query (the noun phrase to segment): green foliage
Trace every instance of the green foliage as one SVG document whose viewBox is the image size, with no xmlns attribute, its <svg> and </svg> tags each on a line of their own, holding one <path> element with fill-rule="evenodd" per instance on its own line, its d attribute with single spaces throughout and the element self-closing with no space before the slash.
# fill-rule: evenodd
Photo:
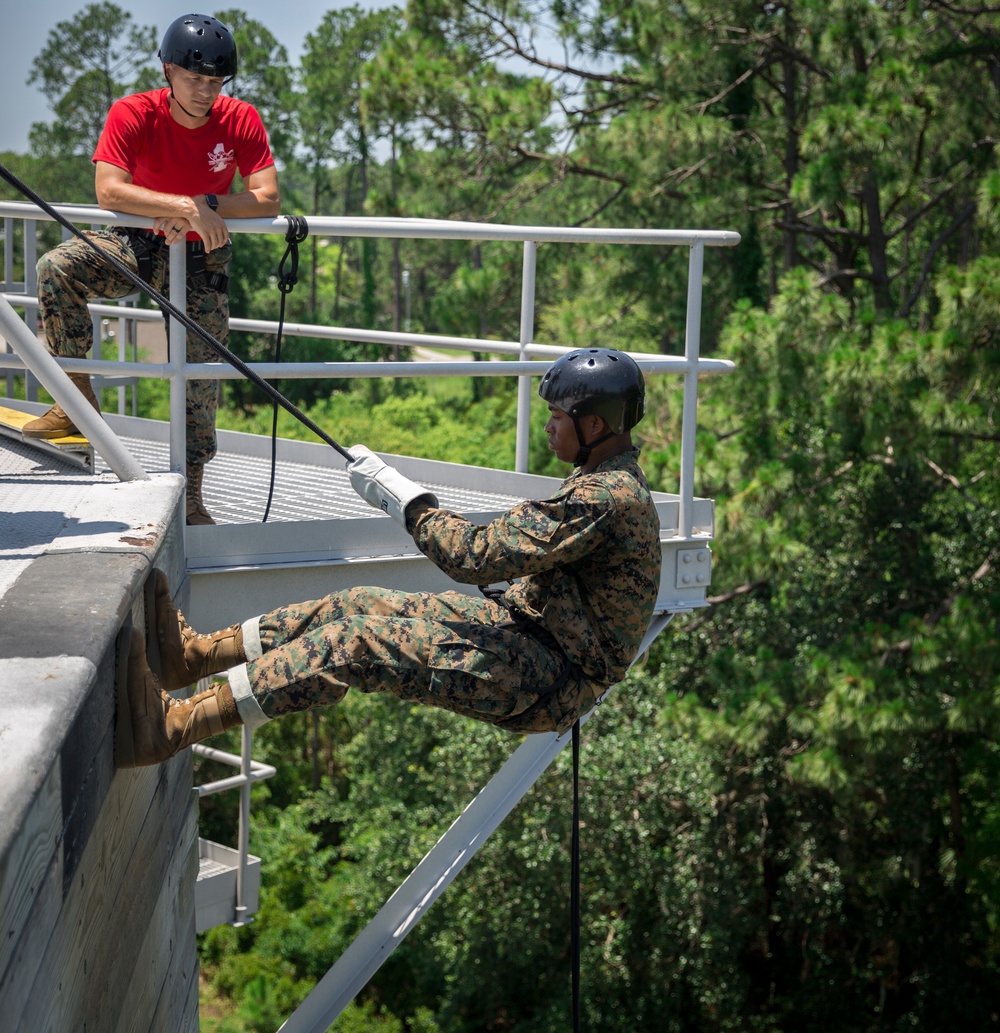
<svg viewBox="0 0 1000 1033">
<path fill-rule="evenodd" d="M 155 28 L 136 26 L 131 14 L 111 2 L 89 3 L 70 20 L 56 23 L 43 50 L 34 60 L 27 84 L 39 83 L 57 115 L 54 124 L 36 123 L 31 130 L 32 152 L 40 157 L 83 155 L 89 158 L 95 147 L 111 103 L 119 97 L 150 85 L 144 71 L 156 52 L 158 41 Z"/>
<path fill-rule="evenodd" d="M 333 394 L 304 410 L 309 417 L 343 444 L 366 443 L 381 452 L 432 458 L 447 456 L 449 460 L 467 465 L 513 469 L 514 427 L 516 399 L 511 385 L 506 385 L 489 398 L 477 403 L 470 382 L 445 380 L 445 388 L 434 383 L 428 392 L 413 393 L 401 397 L 374 386 L 387 396 L 373 404 L 371 391 L 363 389 Z M 270 434 L 272 421 L 271 410 L 259 409 L 245 418 L 234 412 L 220 413 L 218 426 L 258 434 Z M 312 433 L 281 408 L 278 420 L 278 434 L 282 437 L 312 440 Z M 168 399 L 162 391 L 162 401 L 150 413 L 166 412 Z M 543 436 L 537 427 L 533 438 L 538 450 L 542 447 Z"/>
<path fill-rule="evenodd" d="M 1000 296 L 996 12 L 976 5 L 805 0 L 793 5 L 532 0 L 411 0 L 406 9 L 328 11 L 295 69 L 272 32 L 233 9 L 220 14 L 237 32 L 244 66 L 235 89 L 262 109 L 279 159 L 285 211 L 600 226 L 737 228 L 741 247 L 706 253 L 702 351 L 734 359 L 737 372 L 701 383 L 696 493 L 717 500 L 712 605 L 675 623 L 585 728 L 583 1011 L 588 1029 L 681 1033 L 993 1030 L 1000 998 L 1000 651 L 1000 491 L 997 474 Z M 350 697 L 337 709 L 273 723 L 258 733 L 256 749 L 280 774 L 255 790 L 253 850 L 264 858 L 261 909 L 253 925 L 204 935 L 202 961 L 234 1030 L 275 1029 L 517 744 L 494 729 L 376 699 Z M 560 1033 L 568 1027 L 569 773 L 561 756 L 391 957 L 335 1029 Z M 514 243 L 358 240 L 312 234 L 301 249 L 300 286 L 285 299 L 288 321 L 473 337 L 519 340 L 522 249 Z M 687 256 L 682 249 L 542 246 L 537 250 L 536 341 L 676 354 L 684 350 Z M 344 444 L 490 467 L 512 467 L 513 388 L 497 379 L 280 383 Z M 55 122 L 32 135 L 34 157 L 10 156 L 10 166 L 47 196 L 92 201 L 89 155 L 100 106 L 151 71 L 154 33 L 100 3 L 56 28 L 33 73 L 52 98 Z M 638 436 L 653 487 L 675 492 L 680 472 L 680 384 L 657 376 Z M 281 239 L 241 235 L 233 275 L 233 315 L 277 319 Z M 392 355 L 385 346 L 312 338 L 285 340 L 283 359 L 372 361 Z M 272 407 L 244 385 L 229 385 L 219 426 L 269 434 Z M 536 411 L 529 456 L 535 473 L 566 473 L 549 453 Z M 119 26 L 118 66 L 93 48 L 92 19 Z M 273 338 L 234 332 L 233 348 L 254 361 L 273 357 Z M 140 398 L 148 414 L 166 418 L 166 388 L 150 383 Z M 227 818 L 206 801 L 202 821 L 223 840 Z M 282 411 L 279 434 L 304 435 Z"/>
<path fill-rule="evenodd" d="M 997 313 L 989 258 L 939 282 L 940 315 L 927 333 L 875 319 L 862 328 L 804 278 L 790 277 L 767 314 L 747 309 L 731 321 L 725 348 L 738 362 L 738 372 L 714 386 L 702 411 L 705 422 L 728 432 L 702 472 L 720 505 L 721 529 L 716 584 L 748 588 L 653 650 L 667 725 L 715 746 L 718 776 L 735 803 L 765 794 L 760 886 L 767 896 L 768 934 L 761 942 L 759 979 L 780 989 L 774 1008 L 749 991 L 743 1005 L 788 1029 L 806 1028 L 807 1015 L 820 1012 L 835 1029 L 859 1015 L 870 1015 L 870 1029 L 941 1028 L 956 1021 L 955 986 L 962 986 L 962 1023 L 982 1029 L 994 1021 L 983 1001 L 997 994 L 994 873 L 995 811 L 976 788 L 993 775 L 1000 724 L 1000 674 L 995 649 L 1000 590 L 996 577 L 997 486 L 986 472 L 984 441 L 996 441 L 992 331 Z M 788 886 L 792 876 L 805 887 L 825 885 L 829 903 Z M 805 968 L 792 980 L 792 945 Z M 900 952 L 902 943 L 927 945 L 913 954 Z"/>
</svg>

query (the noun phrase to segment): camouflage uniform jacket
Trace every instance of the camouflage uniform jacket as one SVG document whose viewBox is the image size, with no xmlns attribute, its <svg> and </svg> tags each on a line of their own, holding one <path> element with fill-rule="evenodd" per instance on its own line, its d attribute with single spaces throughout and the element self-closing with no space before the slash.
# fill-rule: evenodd
<svg viewBox="0 0 1000 1033">
<path fill-rule="evenodd" d="M 512 609 L 545 626 L 586 679 L 605 688 L 619 681 L 636 655 L 652 615 L 659 585 L 661 559 L 658 517 L 635 449 L 607 460 L 590 473 L 575 471 L 549 499 L 523 502 L 485 526 L 477 526 L 452 511 L 428 508 L 419 511 L 411 528 L 415 543 L 437 566 L 459 583 L 482 585 L 512 581 L 504 599 Z"/>
</svg>

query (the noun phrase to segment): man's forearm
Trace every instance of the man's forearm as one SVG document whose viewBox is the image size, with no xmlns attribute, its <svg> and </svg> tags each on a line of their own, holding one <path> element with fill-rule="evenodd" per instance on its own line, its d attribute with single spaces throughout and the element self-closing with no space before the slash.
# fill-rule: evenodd
<svg viewBox="0 0 1000 1033">
<path fill-rule="evenodd" d="M 132 183 L 116 183 L 97 189 L 97 200 L 100 207 L 109 210 L 153 218 L 168 216 L 189 220 L 198 215 L 197 205 L 193 198 L 185 195 L 165 193 L 138 186 Z"/>
<path fill-rule="evenodd" d="M 216 210 L 218 215 L 225 219 L 254 218 L 265 218 L 277 216 L 280 211 L 280 198 L 263 190 L 246 190 L 217 197 L 218 206 Z M 205 195 L 198 195 L 197 200 L 201 201 Z"/>
</svg>

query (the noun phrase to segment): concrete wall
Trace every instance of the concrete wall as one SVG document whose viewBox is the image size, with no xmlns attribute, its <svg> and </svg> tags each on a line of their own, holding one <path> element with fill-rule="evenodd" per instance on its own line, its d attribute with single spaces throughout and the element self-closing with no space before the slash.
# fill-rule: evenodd
<svg viewBox="0 0 1000 1033">
<path fill-rule="evenodd" d="M 196 1033 L 198 1026 L 197 966 L 193 891 L 197 872 L 197 832 L 189 752 L 164 766 L 116 772 L 113 757 L 116 676 L 128 625 L 145 626 L 146 581 L 154 564 L 168 569 L 175 584 L 181 561 L 181 477 L 162 475 L 129 485 L 96 481 L 86 492 L 86 502 L 44 554 L 32 559 L 0 598 L 0 1027 L 4 1033 Z"/>
</svg>

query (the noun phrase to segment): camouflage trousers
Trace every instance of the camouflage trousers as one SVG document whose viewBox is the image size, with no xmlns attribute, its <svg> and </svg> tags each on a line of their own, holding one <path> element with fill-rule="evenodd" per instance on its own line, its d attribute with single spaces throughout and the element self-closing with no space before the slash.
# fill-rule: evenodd
<svg viewBox="0 0 1000 1033">
<path fill-rule="evenodd" d="M 507 611 L 497 603 L 455 592 L 411 593 L 371 587 L 350 589 L 318 600 L 277 609 L 243 625 L 247 664 L 229 672 L 231 686 L 243 721 L 253 726 L 277 716 L 341 702 L 350 687 L 366 693 L 389 692 L 403 701 L 434 706 L 518 732 L 563 731 L 595 702 L 597 690 L 573 677 L 555 693 L 546 691 L 562 679 L 566 658 L 511 625 Z"/>
<path fill-rule="evenodd" d="M 93 346 L 93 320 L 86 306 L 93 299 L 117 299 L 135 292 L 135 286 L 75 236 L 41 257 L 37 264 L 39 311 L 51 354 L 62 357 L 84 358 Z M 215 422 L 219 396 L 219 382 L 214 380 L 188 381 L 186 391 L 187 465 L 204 464 L 216 454 Z M 224 345 L 228 338 L 228 295 L 202 286 L 187 293 L 187 314 Z M 86 231 L 86 236 L 133 271 L 138 271 L 138 262 L 125 237 L 114 231 Z M 167 246 L 151 249 L 151 285 L 163 294 L 169 294 L 169 256 Z M 186 357 L 189 362 L 219 361 L 214 350 L 193 333 L 186 334 Z M 224 272 L 232 256 L 231 244 L 204 255 L 206 273 Z"/>
</svg>

